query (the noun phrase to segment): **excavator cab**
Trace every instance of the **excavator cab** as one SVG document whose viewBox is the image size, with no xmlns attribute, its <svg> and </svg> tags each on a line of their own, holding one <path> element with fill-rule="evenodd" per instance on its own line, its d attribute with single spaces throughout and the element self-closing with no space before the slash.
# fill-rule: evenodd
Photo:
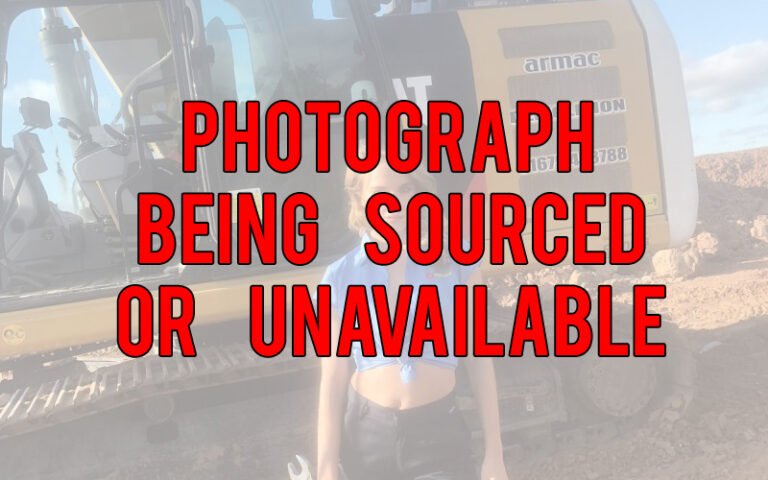
<svg viewBox="0 0 768 480">
<path fill-rule="evenodd" d="M 430 100 L 450 99 L 463 107 L 466 132 L 473 132 L 481 101 L 497 98 L 508 116 L 509 148 L 513 153 L 516 100 L 533 98 L 553 106 L 558 100 L 595 101 L 595 173 L 588 175 L 560 175 L 554 170 L 554 141 L 535 150 L 530 174 L 443 175 L 437 180 L 442 193 L 475 190 L 517 192 L 529 203 L 543 192 L 554 191 L 568 198 L 577 191 L 635 192 L 645 200 L 651 250 L 687 241 L 695 224 L 696 184 L 679 61 L 668 45 L 672 40 L 651 0 L 505 1 L 393 0 L 389 2 L 338 0 L 149 0 L 94 3 L 69 0 L 56 7 L 31 8 L 27 3 L 9 2 L 2 8 L 9 25 L 7 56 L 8 84 L 4 92 L 3 133 L 18 129 L 18 115 L 10 106 L 23 91 L 42 90 L 53 107 L 54 125 L 42 143 L 50 158 L 41 183 L 59 210 L 81 216 L 83 234 L 67 242 L 69 250 L 80 247 L 81 255 L 65 255 L 79 264 L 53 275 L 50 269 L 34 283 L 19 280 L 22 266 L 6 255 L 1 296 L 68 288 L 71 292 L 158 276 L 164 272 L 135 265 L 135 198 L 140 191 L 160 191 L 176 197 L 183 191 L 309 193 L 317 199 L 321 210 L 340 212 L 322 219 L 319 265 L 334 259 L 356 241 L 345 225 L 342 169 L 336 168 L 319 183 L 308 165 L 289 175 L 269 173 L 229 175 L 221 172 L 221 148 L 214 146 L 201 151 L 203 168 L 197 175 L 179 174 L 181 101 L 199 99 L 212 102 L 260 100 L 265 107 L 276 100 L 339 100 L 345 106 L 358 99 L 371 99 L 385 106 L 398 99 L 410 99 L 424 109 Z M 186 282 L 253 276 L 253 268 L 186 269 Z M 331 125 L 331 158 L 343 158 L 342 122 Z M 302 152 L 311 158 L 316 147 L 310 128 L 302 132 Z M 507 275 L 510 267 L 485 265 L 486 275 Z M 461 145 L 465 158 L 472 156 L 472 135 L 464 135 Z M 565 234 L 571 225 L 563 221 L 551 234 Z M 44 256 L 60 250 L 32 248 Z M 216 224 L 215 213 L 206 213 L 207 221 Z M 244 123 L 244 104 L 237 109 Z M 260 264 L 262 273 L 275 270 Z M 209 242 L 216 243 L 215 227 Z"/>
<path fill-rule="evenodd" d="M 166 29 L 160 2 L 131 2 L 34 8 L 11 2 L 4 6 L 6 18 L 12 18 L 8 39 L 6 85 L 3 98 L 3 137 L 8 140 L 14 128 L 23 128 L 11 138 L 13 147 L 5 150 L 3 165 L 3 208 L 0 212 L 2 237 L 0 248 L 0 294 L 7 309 L 20 295 L 29 296 L 25 303 L 34 304 L 54 291 L 64 295 L 86 295 L 142 273 L 135 261 L 136 194 L 143 191 L 164 191 L 170 195 L 187 187 L 187 177 L 179 177 L 180 99 L 169 33 Z M 21 95 L 38 94 L 42 99 L 20 98 L 21 115 L 14 111 Z M 14 46 L 23 44 L 31 47 L 23 50 Z M 46 132 L 38 136 L 32 129 Z"/>
</svg>

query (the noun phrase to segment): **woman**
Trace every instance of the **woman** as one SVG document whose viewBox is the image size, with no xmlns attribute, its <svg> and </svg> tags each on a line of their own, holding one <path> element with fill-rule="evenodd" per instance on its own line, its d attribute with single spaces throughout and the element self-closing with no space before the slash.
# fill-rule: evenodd
<svg viewBox="0 0 768 480">
<path fill-rule="evenodd" d="M 425 345 L 424 356 L 417 358 L 402 358 L 363 357 L 357 343 L 353 351 L 354 365 L 349 359 L 333 356 L 323 359 L 320 392 L 318 430 L 318 480 L 336 480 L 341 478 L 338 468 L 340 461 L 348 480 L 390 480 L 409 479 L 476 480 L 478 476 L 470 456 L 469 432 L 455 403 L 454 392 L 458 359 L 454 357 L 435 357 L 429 344 Z M 404 252 L 395 264 L 385 267 L 374 264 L 366 257 L 362 244 L 368 241 L 379 241 L 370 229 L 364 215 L 365 203 L 373 194 L 384 191 L 394 193 L 404 204 L 415 194 L 422 191 L 435 192 L 435 181 L 428 173 L 418 171 L 407 175 L 395 173 L 383 161 L 381 166 L 367 176 L 349 172 L 345 184 L 351 205 L 349 223 L 364 238 L 361 245 L 330 266 L 322 282 L 332 286 L 334 337 L 338 339 L 340 313 L 344 308 L 336 299 L 343 298 L 348 284 L 387 285 L 389 293 L 390 312 L 394 312 L 398 286 L 429 284 L 438 286 L 443 309 L 448 345 L 452 345 L 452 323 L 453 286 L 459 284 L 482 284 L 479 269 L 441 262 L 433 267 L 418 266 L 407 259 Z M 484 434 L 485 453 L 480 474 L 480 480 L 507 480 L 502 451 L 496 383 L 491 359 L 467 357 L 464 362 L 477 403 Z M 384 216 L 385 220 L 405 238 L 405 216 L 402 211 Z M 382 351 L 377 339 L 377 353 Z"/>
</svg>

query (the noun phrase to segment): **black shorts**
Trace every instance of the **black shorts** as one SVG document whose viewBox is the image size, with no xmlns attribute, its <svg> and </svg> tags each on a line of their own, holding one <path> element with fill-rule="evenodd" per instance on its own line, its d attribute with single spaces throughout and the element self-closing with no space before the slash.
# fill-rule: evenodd
<svg viewBox="0 0 768 480">
<path fill-rule="evenodd" d="M 396 410 L 380 406 L 364 398 L 350 387 L 345 418 L 342 454 L 342 464 L 348 480 L 477 480 L 478 476 L 472 462 L 469 430 L 453 396 L 449 396 L 430 404 L 407 410 Z"/>
</svg>

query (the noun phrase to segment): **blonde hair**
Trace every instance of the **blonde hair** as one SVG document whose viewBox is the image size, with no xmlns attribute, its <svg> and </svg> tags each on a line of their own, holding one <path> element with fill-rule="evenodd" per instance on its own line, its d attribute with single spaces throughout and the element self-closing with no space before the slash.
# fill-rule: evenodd
<svg viewBox="0 0 768 480">
<path fill-rule="evenodd" d="M 351 230 L 358 232 L 361 236 L 367 233 L 370 227 L 365 214 L 366 203 L 368 199 L 363 197 L 366 186 L 371 177 L 373 172 L 381 168 L 391 168 L 384 158 L 386 153 L 382 152 L 382 159 L 378 166 L 373 171 L 363 174 L 348 169 L 345 178 L 345 189 L 349 203 L 349 208 L 348 225 Z M 437 183 L 435 177 L 423 167 L 419 166 L 417 169 L 410 173 L 400 175 L 406 175 L 417 184 L 417 193 L 425 192 L 435 194 L 437 193 Z M 405 208 L 405 204 L 408 199 L 401 199 L 402 207 Z"/>
</svg>

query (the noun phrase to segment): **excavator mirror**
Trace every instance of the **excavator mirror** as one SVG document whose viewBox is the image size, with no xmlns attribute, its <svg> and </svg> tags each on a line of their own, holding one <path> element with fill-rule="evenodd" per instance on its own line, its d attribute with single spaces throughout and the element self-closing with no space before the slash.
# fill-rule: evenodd
<svg viewBox="0 0 768 480">
<path fill-rule="evenodd" d="M 52 125 L 50 106 L 49 102 L 33 98 L 27 97 L 20 100 L 20 110 L 23 120 L 23 124 L 27 127 L 39 129 L 49 129 Z"/>
</svg>

